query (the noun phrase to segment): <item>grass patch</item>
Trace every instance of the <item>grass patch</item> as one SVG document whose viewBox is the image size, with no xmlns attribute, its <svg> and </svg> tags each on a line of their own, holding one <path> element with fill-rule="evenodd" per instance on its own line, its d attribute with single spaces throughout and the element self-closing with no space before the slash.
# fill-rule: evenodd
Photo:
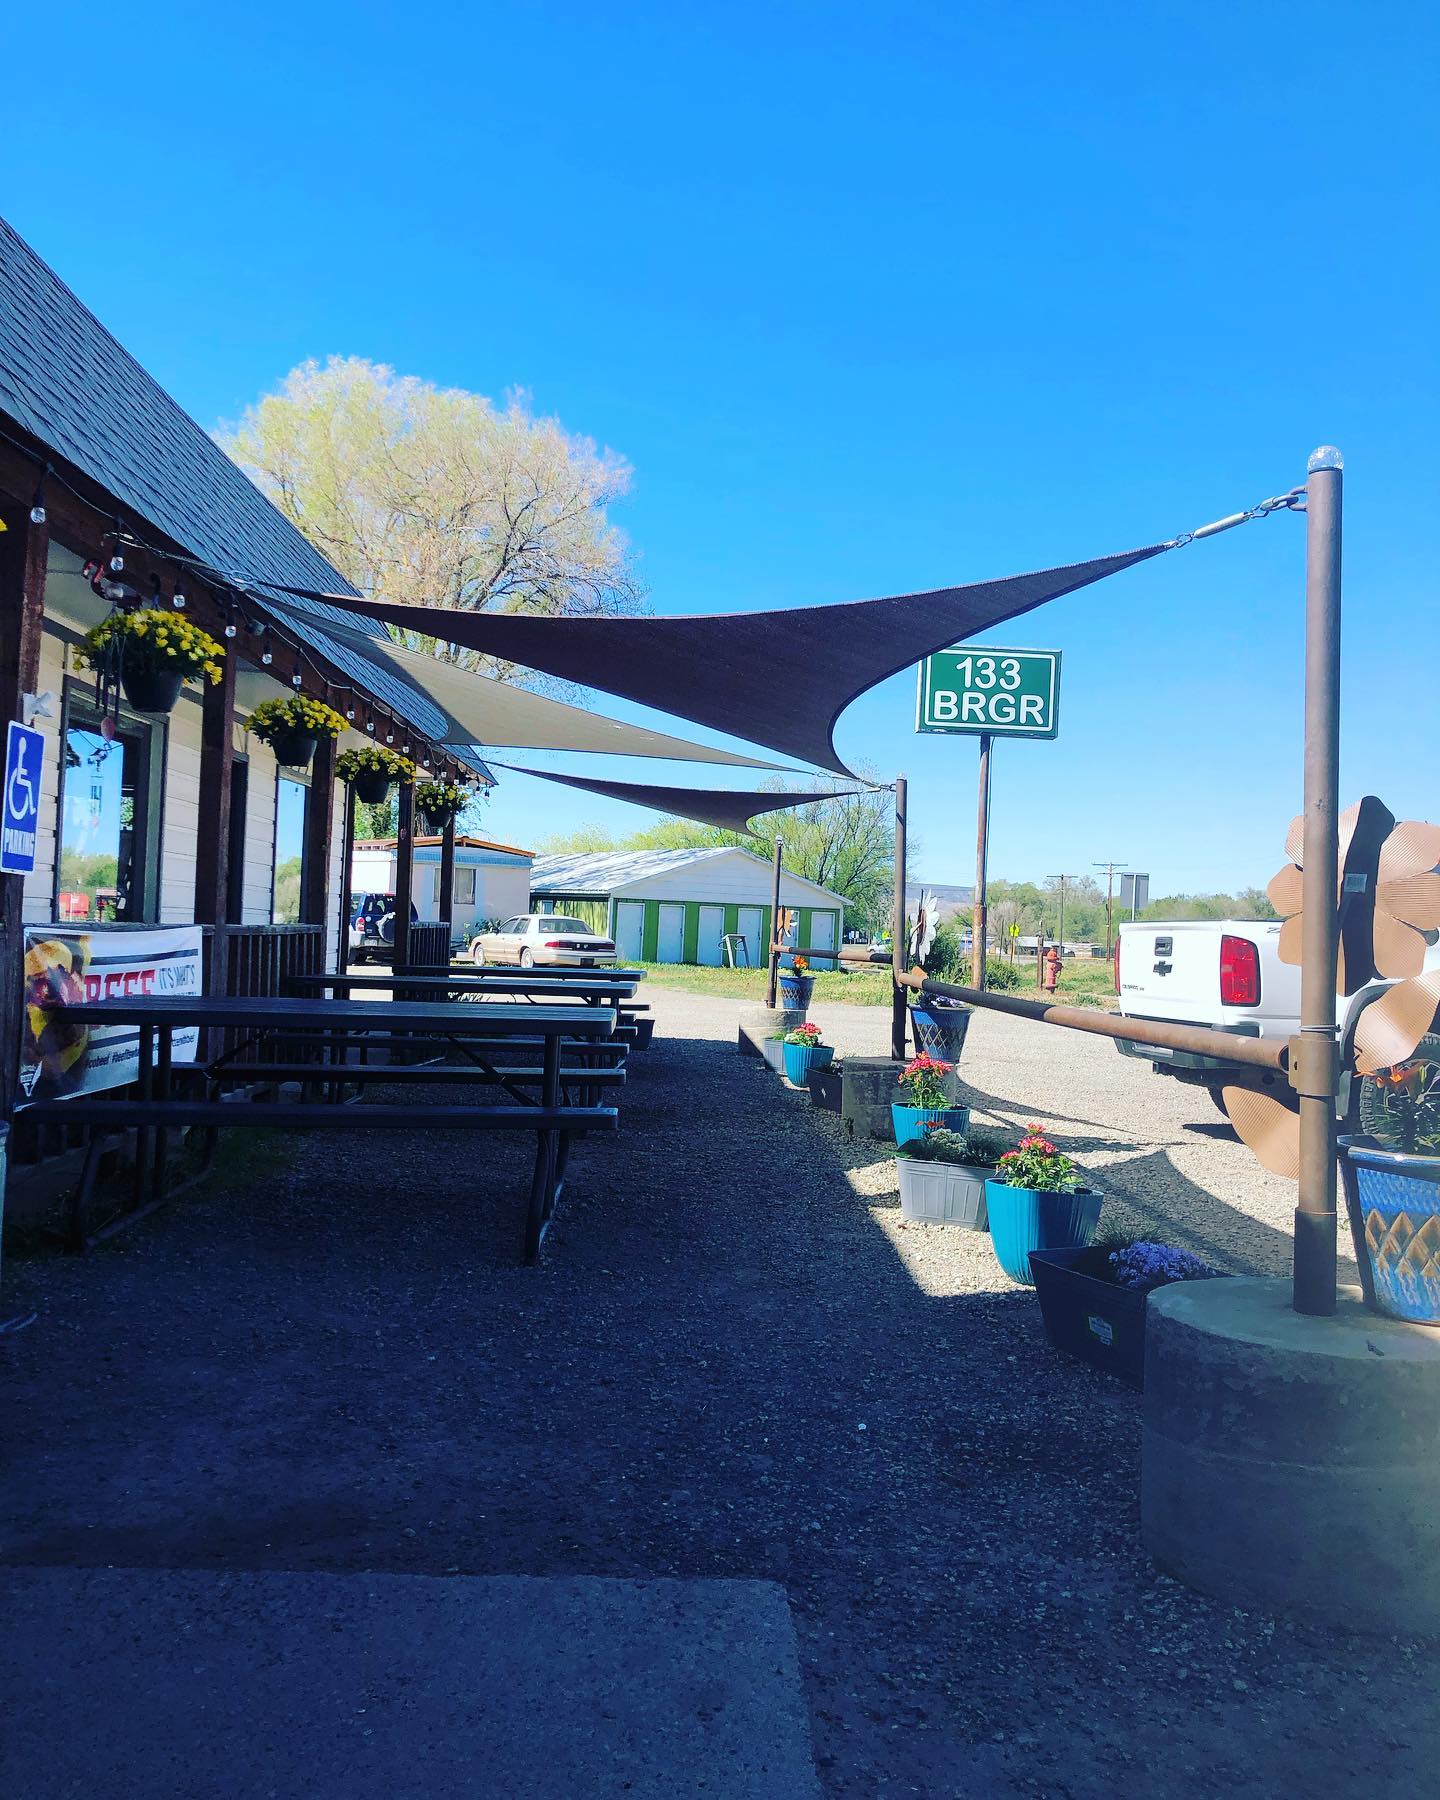
<svg viewBox="0 0 1440 1800">
<path fill-rule="evenodd" d="M 651 963 L 634 965 L 646 968 L 650 984 L 659 988 L 765 1004 L 766 970 Z M 848 1004 L 866 1006 L 889 1006 L 890 980 L 888 968 L 871 966 L 845 971 L 817 971 L 813 998 L 815 1004 Z M 1072 959 L 1063 964 L 1057 1000 L 1067 1004 L 1108 1008 L 1115 1006 L 1112 967 L 1107 959 Z M 1016 962 L 1022 981 L 1013 991 L 1022 998 L 1042 997 L 1034 984 L 1033 964 Z"/>
</svg>

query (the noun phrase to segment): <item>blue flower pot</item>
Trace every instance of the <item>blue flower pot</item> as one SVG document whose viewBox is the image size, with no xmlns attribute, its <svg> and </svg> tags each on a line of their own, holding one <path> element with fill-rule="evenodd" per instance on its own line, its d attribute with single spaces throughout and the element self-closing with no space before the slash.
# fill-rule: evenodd
<svg viewBox="0 0 1440 1800">
<path fill-rule="evenodd" d="M 1381 1313 L 1415 1323 L 1440 1326 L 1440 1157 L 1416 1156 L 1381 1150 L 1342 1139 L 1347 1204 L 1367 1303 Z"/>
<path fill-rule="evenodd" d="M 972 1015 L 969 1008 L 933 1008 L 922 1004 L 911 1008 L 909 1018 L 917 1053 L 926 1053 L 938 1059 L 958 1064 Z"/>
<path fill-rule="evenodd" d="M 783 1047 L 785 1077 L 788 1082 L 797 1087 L 807 1087 L 810 1070 L 817 1068 L 827 1068 L 833 1059 L 835 1052 L 834 1046 L 824 1045 L 809 1046 L 785 1043 Z"/>
<path fill-rule="evenodd" d="M 894 1134 L 897 1144 L 924 1137 L 932 1126 L 963 1133 L 968 1126 L 969 1108 L 964 1106 L 930 1109 L 896 1103 L 892 1103 L 891 1109 Z"/>
<path fill-rule="evenodd" d="M 780 1005 L 787 1009 L 808 1009 L 814 986 L 814 976 L 797 977 L 782 970 L 779 976 Z"/>
<path fill-rule="evenodd" d="M 993 1180 L 987 1182 L 986 1197 L 993 1250 L 1003 1270 L 1014 1282 L 1034 1286 L 1029 1254 L 1034 1251 L 1085 1247 L 1092 1243 L 1104 1200 L 1097 1191 L 1052 1192 L 1017 1187 Z"/>
</svg>

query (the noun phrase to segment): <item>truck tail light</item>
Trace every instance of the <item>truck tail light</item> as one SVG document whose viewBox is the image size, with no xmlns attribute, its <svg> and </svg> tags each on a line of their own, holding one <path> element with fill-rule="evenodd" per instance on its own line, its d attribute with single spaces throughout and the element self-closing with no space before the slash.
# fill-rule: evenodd
<svg viewBox="0 0 1440 1800">
<path fill-rule="evenodd" d="M 1221 938 L 1220 955 L 1220 996 L 1222 1004 L 1228 1006 L 1254 1006 L 1260 1003 L 1261 986 L 1258 947 L 1250 940 L 1228 935 Z"/>
</svg>

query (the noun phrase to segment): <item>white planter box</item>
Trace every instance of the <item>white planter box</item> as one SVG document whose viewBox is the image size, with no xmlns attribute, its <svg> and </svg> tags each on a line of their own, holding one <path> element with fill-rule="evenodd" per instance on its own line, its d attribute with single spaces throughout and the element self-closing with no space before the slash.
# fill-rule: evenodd
<svg viewBox="0 0 1440 1800">
<path fill-rule="evenodd" d="M 984 1230 L 987 1224 L 985 1184 L 995 1173 L 991 1168 L 922 1161 L 906 1157 L 897 1157 L 902 1216 L 910 1221 L 960 1226 L 974 1230 Z"/>
</svg>

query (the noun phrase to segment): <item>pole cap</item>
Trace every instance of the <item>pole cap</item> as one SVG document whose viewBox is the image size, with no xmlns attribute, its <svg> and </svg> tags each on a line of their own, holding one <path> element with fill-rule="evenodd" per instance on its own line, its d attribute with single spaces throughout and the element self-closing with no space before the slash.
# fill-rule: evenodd
<svg viewBox="0 0 1440 1800">
<path fill-rule="evenodd" d="M 1307 464 L 1307 472 L 1311 473 L 1323 471 L 1343 471 L 1344 463 L 1343 455 L 1337 447 L 1330 445 L 1323 445 L 1314 450 L 1309 456 Z"/>
</svg>

